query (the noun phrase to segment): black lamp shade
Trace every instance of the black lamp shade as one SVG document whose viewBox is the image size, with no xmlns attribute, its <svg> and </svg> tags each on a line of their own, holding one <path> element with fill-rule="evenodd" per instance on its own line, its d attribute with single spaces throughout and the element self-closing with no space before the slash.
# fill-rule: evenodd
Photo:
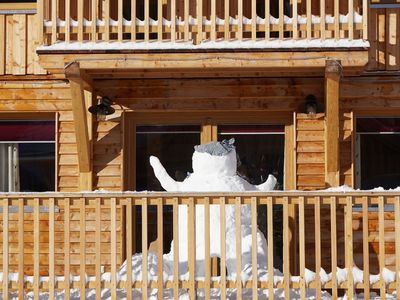
<svg viewBox="0 0 400 300">
<path fill-rule="evenodd" d="M 111 100 L 107 97 L 102 97 L 99 104 L 89 107 L 89 112 L 95 115 L 110 115 L 114 113 L 115 111 L 116 110 L 112 107 L 111 106 Z"/>
</svg>

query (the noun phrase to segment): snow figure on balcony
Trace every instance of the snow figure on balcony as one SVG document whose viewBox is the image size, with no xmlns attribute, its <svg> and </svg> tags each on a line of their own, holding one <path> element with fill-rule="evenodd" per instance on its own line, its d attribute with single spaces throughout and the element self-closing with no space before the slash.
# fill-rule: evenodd
<svg viewBox="0 0 400 300">
<path fill-rule="evenodd" d="M 233 192 L 256 191 L 269 191 L 274 189 L 277 179 L 270 174 L 267 181 L 260 185 L 253 185 L 237 175 L 237 157 L 233 139 L 195 146 L 192 158 L 193 173 L 188 176 L 183 182 L 178 182 L 171 178 L 157 157 L 151 156 L 150 163 L 153 168 L 155 175 L 165 190 L 169 192 Z M 226 205 L 226 263 L 228 275 L 236 276 L 236 244 L 235 205 Z M 242 269 L 248 269 L 251 264 L 252 243 L 251 228 L 251 210 L 250 205 L 241 205 L 241 212 L 242 264 Z M 196 276 L 204 276 L 204 205 L 196 205 Z M 179 259 L 181 268 L 180 273 L 187 273 L 188 249 L 187 240 L 188 236 L 187 205 L 179 205 Z M 210 205 L 210 255 L 220 257 L 221 253 L 220 246 L 220 205 Z M 267 246 L 265 238 L 257 228 L 257 239 L 258 269 L 267 270 Z M 172 262 L 173 248 L 171 244 L 171 252 L 166 255 Z"/>
</svg>

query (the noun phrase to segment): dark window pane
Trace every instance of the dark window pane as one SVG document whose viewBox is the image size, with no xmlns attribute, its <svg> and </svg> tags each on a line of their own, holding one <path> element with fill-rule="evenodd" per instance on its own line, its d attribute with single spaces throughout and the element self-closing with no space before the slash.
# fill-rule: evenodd
<svg viewBox="0 0 400 300">
<path fill-rule="evenodd" d="M 20 190 L 23 192 L 34 191 L 40 192 L 43 191 L 55 191 L 55 147 L 54 143 L 20 143 L 19 146 Z"/>
<path fill-rule="evenodd" d="M 55 121 L 0 121 L 0 141 L 55 141 Z"/>
<path fill-rule="evenodd" d="M 175 180 L 182 181 L 186 178 L 188 172 L 192 172 L 192 155 L 194 150 L 194 146 L 199 144 L 200 140 L 200 127 L 189 125 L 174 125 L 168 126 L 149 125 L 145 126 L 137 126 L 136 145 L 136 190 L 140 191 L 144 190 L 157 191 L 164 191 L 159 183 L 149 163 L 149 157 L 152 155 L 157 156 L 167 171 Z"/>
<path fill-rule="evenodd" d="M 383 132 L 400 132 L 400 118 L 357 118 L 357 132 L 360 133 L 372 132 L 376 133 Z"/>
</svg>

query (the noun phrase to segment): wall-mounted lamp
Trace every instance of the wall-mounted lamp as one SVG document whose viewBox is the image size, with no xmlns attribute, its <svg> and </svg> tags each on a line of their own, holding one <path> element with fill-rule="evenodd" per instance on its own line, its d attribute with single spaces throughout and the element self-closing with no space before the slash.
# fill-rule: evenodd
<svg viewBox="0 0 400 300">
<path fill-rule="evenodd" d="M 305 102 L 305 113 L 310 114 L 316 114 L 317 112 L 318 105 L 316 99 L 317 98 L 313 95 L 311 94 L 307 96 L 306 95 Z"/>
<path fill-rule="evenodd" d="M 108 97 L 104 96 L 100 98 L 100 102 L 96 105 L 91 105 L 93 106 L 89 107 L 88 111 L 94 115 L 100 116 L 104 116 L 113 114 L 115 111 L 116 110 L 112 107 L 111 106 L 111 101 Z"/>
</svg>

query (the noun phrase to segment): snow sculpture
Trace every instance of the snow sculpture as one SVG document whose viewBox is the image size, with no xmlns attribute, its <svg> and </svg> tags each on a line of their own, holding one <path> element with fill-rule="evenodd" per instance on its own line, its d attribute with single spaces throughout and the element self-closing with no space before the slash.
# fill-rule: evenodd
<svg viewBox="0 0 400 300">
<path fill-rule="evenodd" d="M 183 182 L 178 182 L 171 178 L 157 157 L 151 156 L 150 163 L 158 180 L 166 191 L 175 192 L 232 192 L 255 191 L 266 191 L 273 190 L 277 181 L 275 177 L 270 175 L 265 183 L 256 186 L 251 184 L 237 175 L 237 158 L 233 139 L 220 142 L 213 142 L 203 145 L 196 146 L 192 158 L 193 173 L 188 176 Z M 228 275 L 236 276 L 236 255 L 235 240 L 236 236 L 235 213 L 235 206 L 226 204 L 226 263 Z M 251 265 L 251 209 L 249 205 L 241 205 L 242 266 L 242 270 Z M 204 276 L 204 209 L 203 205 L 196 205 L 196 276 Z M 188 258 L 187 205 L 179 205 L 179 260 L 182 272 L 186 272 Z M 210 252 L 211 256 L 221 256 L 220 245 L 220 205 L 210 205 L 210 212 Z M 257 240 L 258 268 L 267 270 L 267 246 L 265 238 L 257 228 Z M 171 244 L 171 252 L 165 257 L 172 260 L 173 249 Z"/>
</svg>

